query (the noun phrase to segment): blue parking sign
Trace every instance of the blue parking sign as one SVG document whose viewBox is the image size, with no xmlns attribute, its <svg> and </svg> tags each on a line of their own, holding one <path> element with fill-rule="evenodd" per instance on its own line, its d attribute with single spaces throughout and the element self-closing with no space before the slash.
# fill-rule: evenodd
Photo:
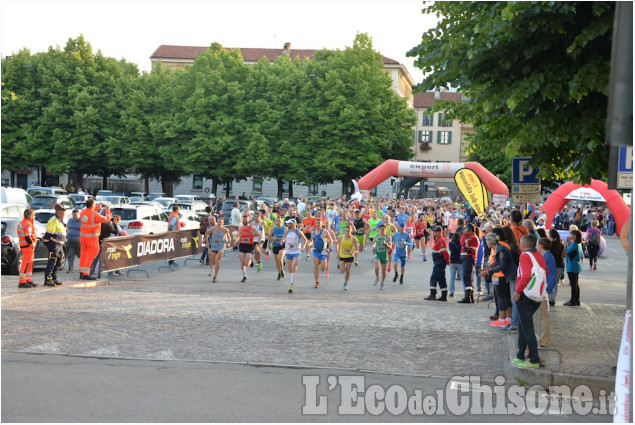
<svg viewBox="0 0 635 425">
<path fill-rule="evenodd" d="M 619 151 L 618 172 L 633 172 L 633 146 L 620 146 Z"/>
<path fill-rule="evenodd" d="M 521 157 L 517 158 L 513 158 L 512 163 L 512 184 L 540 184 L 540 179 L 536 177 L 539 170 L 538 168 L 530 167 L 528 164 L 531 158 L 527 157 Z"/>
</svg>

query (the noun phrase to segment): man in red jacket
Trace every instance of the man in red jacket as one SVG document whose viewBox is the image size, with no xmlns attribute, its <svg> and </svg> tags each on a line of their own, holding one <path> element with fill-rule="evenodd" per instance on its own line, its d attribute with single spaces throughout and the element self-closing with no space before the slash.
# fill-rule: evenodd
<svg viewBox="0 0 635 425">
<path fill-rule="evenodd" d="M 531 279 L 533 262 L 530 256 L 533 256 L 540 267 L 545 270 L 545 273 L 548 277 L 548 271 L 545 258 L 536 251 L 536 239 L 532 234 L 523 235 L 520 241 L 520 246 L 522 253 L 520 256 L 515 291 L 513 298 L 517 305 L 519 316 L 518 343 L 518 350 L 515 358 L 512 360 L 513 364 L 520 368 L 531 368 L 535 369 L 540 367 L 540 362 L 538 352 L 537 342 L 533 324 L 533 316 L 537 309 L 540 308 L 541 302 L 534 301 L 526 296 L 523 292 Z M 529 358 L 525 359 L 525 352 L 529 348 Z"/>
<path fill-rule="evenodd" d="M 432 248 L 433 271 L 430 280 L 430 295 L 423 300 L 428 300 L 447 301 L 447 284 L 445 274 L 446 266 L 450 264 L 450 258 L 448 248 L 448 244 L 442 233 L 442 229 L 439 225 L 432 229 L 434 237 L 434 244 Z M 441 293 L 441 297 L 436 300 L 436 287 L 438 283 Z"/>
</svg>

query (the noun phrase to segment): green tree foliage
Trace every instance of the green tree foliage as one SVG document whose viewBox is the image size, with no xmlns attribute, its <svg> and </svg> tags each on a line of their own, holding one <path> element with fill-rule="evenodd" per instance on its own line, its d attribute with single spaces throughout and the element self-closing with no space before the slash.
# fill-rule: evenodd
<svg viewBox="0 0 635 425">
<path fill-rule="evenodd" d="M 161 179 L 165 193 L 183 176 L 196 173 L 213 180 L 215 186 L 250 177 L 277 179 L 280 193 L 284 182 L 309 184 L 328 183 L 341 178 L 346 191 L 351 179 L 363 175 L 388 158 L 405 159 L 411 157 L 411 128 L 415 119 L 414 113 L 392 89 L 390 77 L 384 72 L 380 54 L 374 51 L 369 36 L 360 33 L 351 46 L 342 51 L 319 51 L 314 60 L 298 61 L 282 55 L 272 65 L 266 58 L 252 66 L 246 66 L 238 50 L 229 51 L 216 42 L 183 71 L 165 69 L 160 66 L 140 76 L 135 65 L 105 57 L 98 50 L 96 54 L 82 36 L 68 41 L 64 49 L 58 47 L 33 55 L 24 49 L 2 63 L 2 151 L 4 168 L 14 171 L 21 166 L 45 166 L 57 174 L 72 173 L 80 186 L 83 175 L 142 174 L 147 182 L 149 178 Z"/>
<path fill-rule="evenodd" d="M 445 102 L 437 107 L 448 108 L 452 116 L 473 124 L 475 131 L 469 147 L 479 158 L 494 159 L 505 153 L 507 161 L 518 154 L 531 156 L 533 165 L 540 166 L 542 177 L 571 178 L 579 182 L 606 177 L 608 166 L 608 149 L 604 143 L 605 125 L 609 84 L 609 72 L 614 2 L 435 2 L 427 5 L 423 13 L 435 13 L 439 18 L 438 25 L 423 34 L 421 43 L 409 52 L 426 76 L 416 89 L 424 90 L 451 85 L 463 93 L 465 102 L 449 105 Z"/>
</svg>

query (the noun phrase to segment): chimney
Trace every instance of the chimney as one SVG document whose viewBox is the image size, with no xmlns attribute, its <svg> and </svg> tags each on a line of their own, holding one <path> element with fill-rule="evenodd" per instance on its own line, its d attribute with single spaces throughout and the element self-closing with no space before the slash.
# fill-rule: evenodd
<svg viewBox="0 0 635 425">
<path fill-rule="evenodd" d="M 291 48 L 291 43 L 289 42 L 285 42 L 283 48 L 283 52 L 289 52 Z"/>
<path fill-rule="evenodd" d="M 438 85 L 434 90 L 434 99 L 436 100 L 440 100 L 441 96 L 441 95 Z"/>
</svg>

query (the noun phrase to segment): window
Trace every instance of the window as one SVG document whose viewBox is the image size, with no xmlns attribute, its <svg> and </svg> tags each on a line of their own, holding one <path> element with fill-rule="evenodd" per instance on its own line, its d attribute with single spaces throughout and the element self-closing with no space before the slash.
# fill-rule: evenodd
<svg viewBox="0 0 635 425">
<path fill-rule="evenodd" d="M 446 121 L 443 120 L 444 116 L 444 113 L 438 113 L 438 126 L 443 127 L 452 127 L 453 123 L 452 120 Z"/>
<path fill-rule="evenodd" d="M 253 180 L 252 189 L 252 193 L 256 194 L 260 194 L 262 193 L 262 189 L 263 179 L 261 178 L 254 178 Z"/>
<path fill-rule="evenodd" d="M 423 116 L 422 123 L 423 126 L 433 126 L 434 124 L 434 115 L 432 114 L 428 115 L 424 114 Z"/>
<path fill-rule="evenodd" d="M 418 133 L 418 141 L 421 143 L 431 143 L 432 141 L 432 131 L 427 131 L 419 130 Z"/>
<path fill-rule="evenodd" d="M 440 144 L 451 144 L 452 136 L 452 132 L 450 131 L 438 131 L 438 139 L 437 143 Z"/>
<path fill-rule="evenodd" d="M 192 189 L 195 190 L 202 190 L 203 188 L 203 178 L 201 174 L 193 174 L 192 181 Z"/>
<path fill-rule="evenodd" d="M 370 190 L 370 196 L 373 197 L 377 197 L 377 187 L 375 187 Z"/>
<path fill-rule="evenodd" d="M 314 196 L 318 194 L 318 185 L 316 184 L 310 184 L 308 187 L 308 194 L 310 195 L 314 195 Z"/>
</svg>

